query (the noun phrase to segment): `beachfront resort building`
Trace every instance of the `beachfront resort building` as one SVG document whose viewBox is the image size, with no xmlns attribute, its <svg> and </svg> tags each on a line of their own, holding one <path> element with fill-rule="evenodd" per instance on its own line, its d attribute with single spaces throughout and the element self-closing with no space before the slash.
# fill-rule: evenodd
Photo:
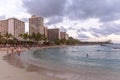
<svg viewBox="0 0 120 80">
<path fill-rule="evenodd" d="M 8 31 L 8 20 L 1 20 L 0 23 L 0 33 L 3 34 L 7 33 Z"/>
<path fill-rule="evenodd" d="M 53 42 L 58 39 L 60 39 L 60 29 L 59 28 L 55 28 L 53 29 L 48 29 L 48 40 L 52 42 Z"/>
<path fill-rule="evenodd" d="M 25 33 L 25 23 L 24 22 L 19 20 L 15 18 L 12 18 L 8 19 L 8 33 L 12 34 L 15 38 L 19 39 L 20 37 L 18 36 L 22 33 Z"/>
<path fill-rule="evenodd" d="M 48 37 L 48 28 L 46 27 L 44 27 L 44 35 L 47 39 Z"/>
<path fill-rule="evenodd" d="M 60 32 L 60 39 L 63 39 L 68 40 L 68 34 L 65 32 Z"/>
<path fill-rule="evenodd" d="M 15 38 L 19 39 L 19 35 L 22 33 L 25 33 L 25 23 L 22 21 L 15 18 L 8 18 L 10 19 L 2 20 L 0 22 L 0 30 L 1 34 L 3 34 L 7 33 L 12 34 Z"/>
<path fill-rule="evenodd" d="M 69 35 L 66 33 L 65 39 L 68 40 L 69 39 Z"/>
<path fill-rule="evenodd" d="M 41 17 L 34 15 L 30 18 L 29 19 L 29 34 L 31 35 L 33 33 L 39 33 L 43 35 L 44 35 L 44 19 Z"/>
</svg>

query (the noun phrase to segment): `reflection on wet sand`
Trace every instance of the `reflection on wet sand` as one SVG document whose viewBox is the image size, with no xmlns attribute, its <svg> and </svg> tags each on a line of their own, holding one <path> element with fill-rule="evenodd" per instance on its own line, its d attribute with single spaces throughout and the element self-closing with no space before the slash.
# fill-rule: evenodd
<svg viewBox="0 0 120 80">
<path fill-rule="evenodd" d="M 16 55 L 7 55 L 3 57 L 3 60 L 7 61 L 7 63 L 17 68 L 24 69 L 28 72 L 36 72 L 41 75 L 44 75 L 50 77 L 56 78 L 56 80 L 62 80 L 63 78 L 56 75 L 57 74 L 61 74 L 62 76 L 62 73 L 60 72 L 58 72 L 54 70 L 50 70 L 46 68 L 40 67 L 30 64 L 26 63 L 21 61 L 20 57 Z"/>
<path fill-rule="evenodd" d="M 120 80 L 120 74 L 118 73 L 114 73 L 104 70 L 91 70 L 87 69 L 87 70 L 82 69 L 84 70 L 81 69 L 77 71 L 73 72 L 71 69 L 71 71 L 65 70 L 66 71 L 62 70 L 57 70 L 59 71 L 55 70 L 52 70 L 44 67 L 40 67 L 39 65 L 39 67 L 31 64 L 26 63 L 21 60 L 19 56 L 15 55 L 10 55 L 12 56 L 8 55 L 5 55 L 3 59 L 9 64 L 15 67 L 22 69 L 24 69 L 28 72 L 37 72 L 38 74 L 54 78 L 56 78 L 56 80 Z"/>
<path fill-rule="evenodd" d="M 5 56 L 4 56 L 3 60 L 7 61 L 7 63 L 17 68 L 24 69 L 29 72 L 34 72 L 44 70 L 43 68 L 40 68 L 31 64 L 29 64 L 22 62 L 18 56 L 16 55 L 7 55 Z"/>
<path fill-rule="evenodd" d="M 7 61 L 8 63 L 9 64 L 18 68 L 22 68 L 23 69 L 25 67 L 20 59 L 20 58 L 15 55 L 8 55 L 10 54 L 6 55 L 3 57 L 3 60 Z"/>
</svg>

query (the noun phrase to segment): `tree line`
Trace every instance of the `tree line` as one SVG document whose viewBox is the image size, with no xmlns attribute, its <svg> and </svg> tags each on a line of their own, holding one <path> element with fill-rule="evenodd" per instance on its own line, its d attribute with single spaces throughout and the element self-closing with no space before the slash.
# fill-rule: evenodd
<svg viewBox="0 0 120 80">
<path fill-rule="evenodd" d="M 91 44 L 89 45 L 94 44 L 107 44 L 111 43 L 111 40 L 110 40 L 103 42 L 83 42 L 77 39 L 72 38 L 74 37 L 70 37 L 67 39 L 57 39 L 53 42 L 50 42 L 47 37 L 44 37 L 46 36 L 39 33 L 33 33 L 30 35 L 27 33 L 23 33 L 18 35 L 18 36 L 20 40 L 16 39 L 12 34 L 8 33 L 2 34 L 0 32 L 0 44 L 7 45 L 5 44 L 18 45 L 30 45 L 28 46 L 35 45 L 86 45 L 87 43 L 87 45 Z"/>
</svg>

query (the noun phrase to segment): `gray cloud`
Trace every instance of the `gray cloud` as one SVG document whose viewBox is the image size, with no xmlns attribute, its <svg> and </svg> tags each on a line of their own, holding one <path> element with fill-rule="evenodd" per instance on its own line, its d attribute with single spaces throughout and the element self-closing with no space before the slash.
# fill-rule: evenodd
<svg viewBox="0 0 120 80">
<path fill-rule="evenodd" d="M 62 18 L 64 13 L 63 12 L 65 7 L 66 1 L 67 0 L 23 0 L 24 6 L 25 7 L 26 7 L 28 12 L 31 14 L 33 14 L 41 16 L 45 18 L 49 18 L 49 22 L 45 24 L 54 24 L 60 22 L 62 22 Z"/>
<path fill-rule="evenodd" d="M 110 21 L 118 19 L 120 19 L 120 13 L 119 15 L 120 11 L 120 8 L 119 10 L 120 5 L 120 1 L 118 0 L 70 0 L 72 1 L 71 4 L 69 4 L 67 9 L 66 12 L 67 13 L 69 18 L 72 19 L 83 19 L 94 18 L 98 18 L 102 21 Z"/>
<path fill-rule="evenodd" d="M 94 33 L 91 34 L 96 37 L 100 37 L 101 35 Z"/>
<path fill-rule="evenodd" d="M 45 18 L 49 19 L 49 22 L 45 23 L 48 25 L 55 24 L 63 21 L 63 18 L 66 17 L 71 20 L 85 20 L 91 18 L 96 18 L 100 20 L 100 21 L 105 24 L 99 27 L 101 28 L 91 28 L 87 29 L 81 28 L 77 30 L 75 27 L 69 27 L 68 30 L 76 30 L 77 33 L 79 38 L 81 37 L 84 38 L 88 38 L 90 37 L 84 34 L 80 34 L 83 32 L 90 32 L 93 36 L 97 37 L 106 36 L 113 34 L 119 35 L 120 33 L 120 26 L 118 24 L 114 24 L 108 23 L 120 19 L 120 0 L 49 0 L 23 0 L 24 7 L 25 7 L 30 14 L 33 14 L 41 16 Z M 60 27 L 63 29 L 64 31 L 64 27 Z M 75 23 L 74 25 L 76 25 Z"/>
<path fill-rule="evenodd" d="M 3 15 L 4 16 L 0 16 L 0 19 L 4 19 L 7 18 Z"/>
<path fill-rule="evenodd" d="M 51 1 L 47 0 L 23 0 L 23 3 L 25 7 L 30 14 L 34 14 L 42 16 L 46 18 L 51 18 L 56 16 L 62 18 L 64 17 L 62 16 L 65 16 L 72 20 L 79 20 L 91 18 L 96 18 L 100 19 L 100 21 L 104 22 L 108 21 L 107 22 L 120 19 L 120 8 L 119 10 L 120 4 L 120 0 L 49 0 Z M 52 23 L 54 24 L 54 21 L 56 24 L 57 20 L 56 22 L 54 19 Z M 60 20 L 57 21 L 60 22 Z M 52 18 L 55 19 L 57 18 Z M 61 20 L 62 22 L 62 19 Z"/>
<path fill-rule="evenodd" d="M 60 30 L 64 32 L 67 32 L 67 29 L 65 27 L 61 26 Z"/>
<path fill-rule="evenodd" d="M 103 29 L 104 33 L 108 35 L 113 34 L 120 34 L 120 25 L 118 24 L 108 24 L 107 26 L 106 24 L 104 28 L 103 26 Z"/>
<path fill-rule="evenodd" d="M 77 29 L 73 27 L 69 27 L 68 30 L 75 30 Z"/>
<path fill-rule="evenodd" d="M 48 19 L 50 20 L 46 23 L 44 24 L 49 25 L 56 24 L 63 21 L 62 17 L 56 16 L 53 17 Z"/>
<path fill-rule="evenodd" d="M 84 32 L 88 31 L 84 28 L 81 28 L 77 30 L 80 32 Z"/>
<path fill-rule="evenodd" d="M 80 31 L 83 32 L 90 32 L 93 36 L 98 37 L 112 35 L 110 34 L 120 35 L 120 25 L 119 24 L 111 23 L 107 23 L 109 24 L 105 24 L 101 26 L 99 27 L 101 28 L 93 28 L 85 29 L 85 31 Z M 79 32 L 79 31 L 78 30 L 78 32 Z"/>
<path fill-rule="evenodd" d="M 120 36 L 120 25 L 118 24 L 111 23 L 103 25 L 103 29 L 102 27 L 101 32 L 103 31 L 103 33 L 107 35 L 114 34 L 119 34 Z"/>
<path fill-rule="evenodd" d="M 85 34 L 81 33 L 82 32 L 80 28 L 79 30 L 76 31 L 77 34 L 79 39 L 86 39 L 91 38 Z M 84 31 L 83 30 L 83 32 L 84 32 Z"/>
<path fill-rule="evenodd" d="M 48 17 L 61 15 L 63 11 L 66 1 L 67 0 L 24 0 L 23 2 L 25 7 L 27 8 L 28 12 L 30 12 L 32 14 L 40 15 L 44 17 Z"/>
<path fill-rule="evenodd" d="M 91 38 L 85 34 L 78 34 L 78 38 L 81 39 L 86 39 Z"/>
<path fill-rule="evenodd" d="M 28 18 L 22 18 L 21 20 L 25 22 L 28 22 L 29 21 Z"/>
</svg>

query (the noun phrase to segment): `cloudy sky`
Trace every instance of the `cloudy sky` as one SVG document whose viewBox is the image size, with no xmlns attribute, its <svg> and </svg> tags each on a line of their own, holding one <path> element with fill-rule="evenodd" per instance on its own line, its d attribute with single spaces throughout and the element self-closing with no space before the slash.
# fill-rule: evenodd
<svg viewBox="0 0 120 80">
<path fill-rule="evenodd" d="M 11 17 L 15 17 L 22 20 L 26 22 L 26 32 L 28 29 L 28 19 L 32 14 L 37 15 L 43 17 L 45 20 L 44 24 L 50 28 L 57 27 L 61 29 L 61 31 L 65 31 L 70 35 L 75 38 L 77 38 L 81 40 L 88 40 L 92 41 L 99 40 L 99 41 L 104 40 L 108 40 L 110 39 L 115 42 L 120 42 L 120 4 L 120 0 L 0 0 L 0 19 L 6 19 Z"/>
</svg>

